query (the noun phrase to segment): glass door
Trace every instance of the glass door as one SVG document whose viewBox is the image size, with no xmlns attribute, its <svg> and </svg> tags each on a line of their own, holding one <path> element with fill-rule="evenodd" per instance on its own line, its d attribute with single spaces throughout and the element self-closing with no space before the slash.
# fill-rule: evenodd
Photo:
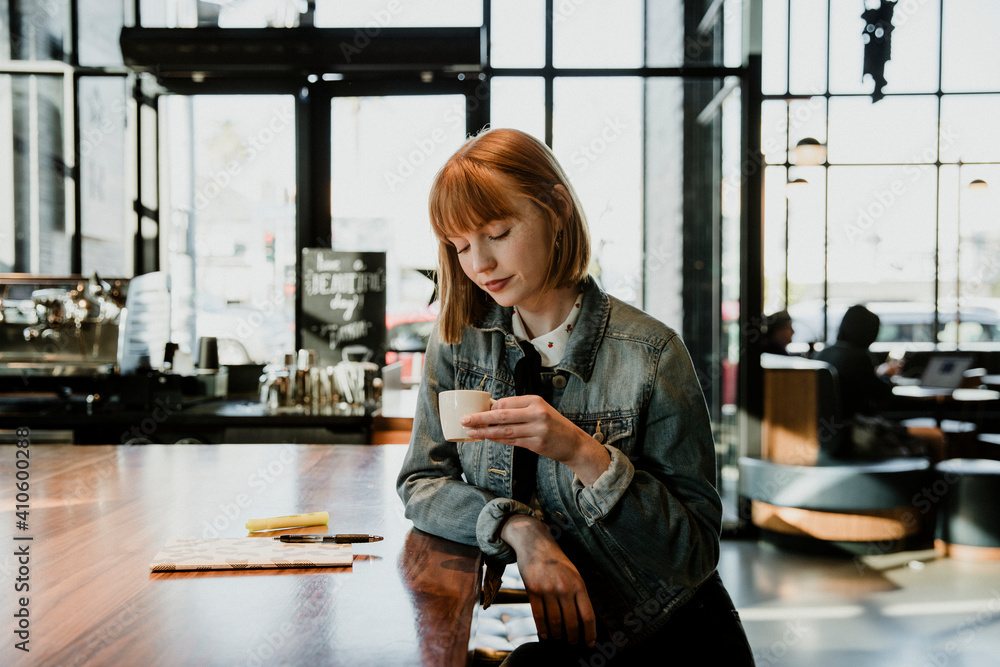
<svg viewBox="0 0 1000 667">
<path fill-rule="evenodd" d="M 437 242 L 431 230 L 427 210 L 428 193 L 435 174 L 467 137 L 467 95 L 458 92 L 439 94 L 331 96 L 331 248 L 340 251 L 380 251 L 386 253 L 386 309 L 387 345 L 386 364 L 401 360 L 404 385 L 420 382 L 422 354 L 435 316 L 433 272 L 437 261 Z"/>
<path fill-rule="evenodd" d="M 295 351 L 294 297 L 296 264 L 296 133 L 294 99 L 288 95 L 169 95 L 160 101 L 161 167 L 163 264 L 171 283 L 172 340 L 184 351 L 195 357 L 199 337 L 217 337 L 221 364 L 267 363 L 281 360 L 282 353 Z"/>
</svg>

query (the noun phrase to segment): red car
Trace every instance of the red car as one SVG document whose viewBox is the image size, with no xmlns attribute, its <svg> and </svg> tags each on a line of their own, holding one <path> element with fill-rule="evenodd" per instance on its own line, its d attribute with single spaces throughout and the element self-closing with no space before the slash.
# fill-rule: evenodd
<svg viewBox="0 0 1000 667">
<path fill-rule="evenodd" d="M 404 385 L 411 385 L 419 383 L 422 375 L 423 359 L 430 333 L 436 320 L 439 310 L 437 301 L 425 310 L 415 313 L 386 313 L 387 335 L 386 356 L 385 361 L 387 365 L 398 361 L 402 362 L 402 380 Z"/>
</svg>

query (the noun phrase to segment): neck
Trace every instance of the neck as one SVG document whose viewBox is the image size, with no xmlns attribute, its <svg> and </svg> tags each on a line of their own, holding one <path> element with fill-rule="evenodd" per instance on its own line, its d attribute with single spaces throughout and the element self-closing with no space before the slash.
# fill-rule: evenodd
<svg viewBox="0 0 1000 667">
<path fill-rule="evenodd" d="M 577 300 L 579 290 L 576 285 L 554 289 L 549 292 L 534 299 L 530 303 L 517 305 L 518 313 L 530 337 L 534 338 L 552 331 L 565 321 Z"/>
</svg>

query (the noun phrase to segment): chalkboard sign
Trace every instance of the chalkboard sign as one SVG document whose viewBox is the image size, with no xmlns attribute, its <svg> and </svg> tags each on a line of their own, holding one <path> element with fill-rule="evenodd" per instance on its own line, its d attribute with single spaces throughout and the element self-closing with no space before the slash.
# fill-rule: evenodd
<svg viewBox="0 0 1000 667">
<path fill-rule="evenodd" d="M 353 360 L 369 360 L 384 366 L 386 331 L 386 254 L 382 252 L 351 252 L 307 248 L 303 250 L 302 269 L 302 344 L 304 348 L 317 350 L 320 365 L 333 365 L 344 359 L 345 347 Z"/>
</svg>

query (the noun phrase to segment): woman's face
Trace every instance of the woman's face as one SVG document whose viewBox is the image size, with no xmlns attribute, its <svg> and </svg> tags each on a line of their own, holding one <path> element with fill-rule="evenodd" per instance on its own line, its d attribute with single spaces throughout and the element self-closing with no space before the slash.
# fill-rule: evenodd
<svg viewBox="0 0 1000 667">
<path fill-rule="evenodd" d="M 529 200 L 519 197 L 512 202 L 516 212 L 511 217 L 488 222 L 475 231 L 447 238 L 456 248 L 461 267 L 470 280 L 489 294 L 499 304 L 506 307 L 530 305 L 534 308 L 549 270 L 550 252 L 553 236 L 549 229 L 548 218 Z"/>
</svg>

